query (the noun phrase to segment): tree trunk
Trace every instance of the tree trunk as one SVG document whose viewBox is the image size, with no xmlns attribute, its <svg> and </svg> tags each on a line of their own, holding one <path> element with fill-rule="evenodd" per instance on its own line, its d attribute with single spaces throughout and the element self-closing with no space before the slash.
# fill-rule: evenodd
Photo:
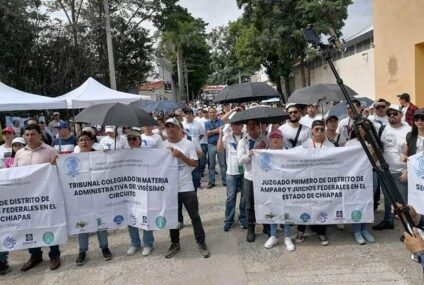
<svg viewBox="0 0 424 285">
<path fill-rule="evenodd" d="M 285 78 L 284 76 L 285 84 L 285 91 L 286 96 L 285 98 L 287 103 L 289 97 L 291 93 L 290 84 L 290 78 L 291 77 L 287 76 Z"/>
<path fill-rule="evenodd" d="M 302 84 L 302 87 L 306 87 L 307 85 L 307 83 L 305 71 L 305 64 L 304 59 L 302 56 L 300 63 L 300 68 Z"/>
<path fill-rule="evenodd" d="M 185 98 L 185 92 L 184 79 L 182 61 L 183 63 L 182 48 L 177 45 L 176 49 L 177 57 L 177 62 L 178 82 L 178 87 L 179 93 L 178 91 L 177 101 L 183 101 L 181 100 Z"/>
<path fill-rule="evenodd" d="M 284 101 L 284 95 L 282 89 L 281 82 L 281 78 L 280 76 L 276 76 L 275 81 L 277 87 L 277 91 L 280 93 L 280 97 L 284 103 L 285 99 Z"/>
</svg>

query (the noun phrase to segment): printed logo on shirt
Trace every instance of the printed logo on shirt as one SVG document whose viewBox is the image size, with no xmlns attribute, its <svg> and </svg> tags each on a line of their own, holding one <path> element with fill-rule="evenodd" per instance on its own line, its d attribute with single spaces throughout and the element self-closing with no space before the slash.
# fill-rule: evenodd
<svg viewBox="0 0 424 285">
<path fill-rule="evenodd" d="M 396 146 L 397 142 L 397 138 L 396 135 L 392 134 L 386 134 L 384 139 L 387 145 L 387 147 L 392 147 Z"/>
</svg>

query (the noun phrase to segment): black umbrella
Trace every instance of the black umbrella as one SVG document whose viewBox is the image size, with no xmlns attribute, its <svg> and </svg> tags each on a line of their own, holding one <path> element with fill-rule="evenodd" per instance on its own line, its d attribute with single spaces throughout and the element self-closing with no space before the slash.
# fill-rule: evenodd
<svg viewBox="0 0 424 285">
<path fill-rule="evenodd" d="M 254 101 L 259 101 L 276 97 L 280 97 L 280 95 L 277 91 L 267 84 L 263 82 L 252 82 L 246 83 L 234 84 L 226 87 L 215 97 L 213 101 L 217 103 L 238 103 Z"/>
<path fill-rule="evenodd" d="M 322 102 L 336 101 L 340 101 L 345 100 L 345 98 L 340 88 L 337 84 L 319 84 L 299 89 L 293 92 L 289 98 L 287 103 L 306 104 L 318 104 Z M 357 95 L 357 93 L 347 86 L 346 87 L 349 96 L 354 97 L 352 96 Z"/>
<path fill-rule="evenodd" d="M 262 123 L 266 123 L 270 124 L 283 122 L 289 118 L 289 114 L 284 110 L 280 108 L 268 107 L 256 107 L 244 111 L 238 112 L 230 119 L 230 123 L 240 122 L 245 123 L 250 120 L 258 120 Z"/>
<path fill-rule="evenodd" d="M 347 117 L 347 103 L 346 101 L 342 101 L 336 105 L 329 110 L 328 115 L 329 116 L 336 116 L 340 119 Z M 366 97 L 356 97 L 355 99 L 359 101 L 360 102 L 362 107 L 367 107 L 371 106 L 374 102 L 374 101 Z"/>
<path fill-rule="evenodd" d="M 119 103 L 109 103 L 105 104 L 94 105 L 82 111 L 75 117 L 75 121 L 100 125 L 128 126 L 132 126 L 136 127 L 156 125 L 156 121 L 147 113 L 132 106 Z"/>
<path fill-rule="evenodd" d="M 149 100 L 138 100 L 133 102 L 132 102 L 128 105 L 135 107 L 135 108 L 144 110 L 145 107 L 151 103 L 155 101 Z"/>
<path fill-rule="evenodd" d="M 173 101 L 159 100 L 161 101 L 153 101 L 148 104 L 144 107 L 142 109 L 147 112 L 149 113 L 156 112 L 169 113 L 167 112 L 173 111 L 180 108 L 181 106 L 181 104 L 177 102 Z"/>
</svg>

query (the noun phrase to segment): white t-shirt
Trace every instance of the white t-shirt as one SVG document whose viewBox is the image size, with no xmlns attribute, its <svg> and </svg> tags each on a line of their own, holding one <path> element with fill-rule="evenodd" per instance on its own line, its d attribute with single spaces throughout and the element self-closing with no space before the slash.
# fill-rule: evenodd
<svg viewBox="0 0 424 285">
<path fill-rule="evenodd" d="M 331 143 L 326 137 L 323 142 L 324 143 L 314 143 L 311 138 L 310 138 L 302 144 L 302 147 L 306 149 L 313 148 L 319 149 L 322 148 L 335 147 L 333 143 Z"/>
<path fill-rule="evenodd" d="M 290 126 L 288 122 L 279 127 L 279 129 L 283 135 L 283 142 L 284 148 L 285 148 L 289 149 L 294 147 L 293 146 L 291 142 L 295 139 L 298 129 L 291 126 Z M 300 131 L 297 142 L 296 146 L 299 146 L 303 144 L 307 139 L 311 137 L 311 133 L 310 128 L 307 127 L 302 125 L 301 131 Z"/>
<path fill-rule="evenodd" d="M 96 150 L 97 151 L 101 151 L 103 150 L 103 146 L 101 144 L 97 143 L 93 143 L 92 148 Z M 81 151 L 79 146 L 77 144 L 74 149 L 73 153 L 79 153 Z"/>
<path fill-rule="evenodd" d="M 417 135 L 416 150 L 417 150 L 416 153 L 424 152 L 424 137 L 418 136 Z"/>
<path fill-rule="evenodd" d="M 336 131 L 337 134 L 341 134 L 342 135 L 348 140 L 350 139 L 350 136 L 353 129 L 353 126 L 354 120 L 349 117 L 347 117 L 339 121 L 338 127 Z"/>
<path fill-rule="evenodd" d="M 190 123 L 186 121 L 184 123 L 183 121 L 183 126 L 188 135 L 191 137 L 191 141 L 196 144 L 199 144 L 200 146 L 200 137 L 202 134 L 204 138 L 205 134 L 205 129 L 204 124 L 201 123 L 201 122 L 194 120 Z"/>
<path fill-rule="evenodd" d="M 313 127 L 312 126 L 313 121 L 318 120 L 322 120 L 322 116 L 318 114 L 314 117 L 311 118 L 308 114 L 307 114 L 300 119 L 299 123 L 309 128 Z"/>
<path fill-rule="evenodd" d="M 239 142 L 237 148 L 237 155 L 238 163 L 243 164 L 244 166 L 244 178 L 248 180 L 252 181 L 253 177 L 252 171 L 251 158 L 249 158 L 249 154 L 252 149 L 263 142 L 266 144 L 265 148 L 267 148 L 269 144 L 268 137 L 266 137 L 266 136 L 262 138 L 259 136 L 256 140 L 250 137 L 249 134 L 247 134 L 243 136 L 243 138 Z M 250 145 L 250 141 L 252 141 L 254 145 Z"/>
<path fill-rule="evenodd" d="M 178 158 L 178 174 L 179 178 L 178 183 L 178 192 L 186 192 L 195 191 L 194 187 L 191 174 L 194 168 L 189 166 L 184 162 Z M 172 147 L 181 151 L 184 155 L 190 159 L 194 160 L 198 160 L 194 143 L 184 138 L 177 143 L 171 143 L 168 141 L 164 141 L 163 146 L 165 148 Z"/>
<path fill-rule="evenodd" d="M 369 116 L 368 119 L 369 120 L 372 122 L 377 132 L 381 126 L 389 124 L 388 123 L 388 121 L 387 116 L 381 117 L 376 114 Z"/>
<path fill-rule="evenodd" d="M 403 147 L 406 143 L 406 137 L 407 133 L 411 131 L 411 127 L 407 124 L 403 123 L 402 127 L 396 128 L 391 127 L 390 124 L 385 127 L 381 135 L 381 141 L 383 145 L 384 150 L 383 155 L 385 159 L 389 166 L 390 172 L 399 172 L 406 166 L 405 162 L 400 161 L 401 154 L 403 153 Z"/>
<path fill-rule="evenodd" d="M 240 136 L 235 135 L 234 136 L 232 132 L 224 135 L 223 140 L 223 144 L 225 149 L 226 155 L 227 172 L 225 173 L 228 175 L 236 175 L 243 174 L 243 165 L 238 163 L 237 154 L 237 146 L 243 136 L 243 132 Z"/>
<path fill-rule="evenodd" d="M 100 140 L 100 144 L 103 150 L 107 150 L 122 149 L 129 148 L 129 146 L 126 138 L 122 136 L 117 136 L 116 139 L 116 149 L 115 146 L 115 138 L 110 138 L 109 136 L 105 136 Z"/>
<path fill-rule="evenodd" d="M 205 118 L 201 118 L 197 117 L 193 120 L 200 122 L 202 125 L 204 129 L 205 127 L 205 123 L 209 120 Z M 206 134 L 200 141 L 200 144 L 208 144 L 207 138 Z"/>
<path fill-rule="evenodd" d="M 144 148 L 158 148 L 160 147 L 162 143 L 162 139 L 160 135 L 156 134 L 152 134 L 151 136 L 148 136 L 144 134 L 141 134 L 141 147 Z"/>
<path fill-rule="evenodd" d="M 11 157 L 12 153 L 12 148 L 10 147 L 11 148 L 6 148 L 4 144 L 0 146 L 0 160 L 4 159 L 8 157 Z"/>
</svg>

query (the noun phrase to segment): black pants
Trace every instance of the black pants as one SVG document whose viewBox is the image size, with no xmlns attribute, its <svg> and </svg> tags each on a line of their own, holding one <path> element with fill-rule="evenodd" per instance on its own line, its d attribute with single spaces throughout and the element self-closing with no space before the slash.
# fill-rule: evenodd
<svg viewBox="0 0 424 285">
<path fill-rule="evenodd" d="M 197 243 L 203 243 L 205 240 L 205 233 L 202 224 L 201 219 L 198 212 L 199 207 L 198 206 L 198 202 L 197 195 L 195 191 L 191 191 L 189 192 L 184 192 L 178 193 L 178 202 L 182 204 L 186 209 L 191 219 L 193 227 L 195 238 Z M 179 242 L 179 229 L 171 229 L 170 234 L 171 242 L 174 243 Z"/>
<path fill-rule="evenodd" d="M 326 235 L 326 225 L 311 225 L 310 227 L 312 231 L 316 232 L 319 235 Z M 298 231 L 302 232 L 304 233 L 306 229 L 306 225 L 298 225 L 297 227 Z"/>
<path fill-rule="evenodd" d="M 247 226 L 254 226 L 256 221 L 255 216 L 254 200 L 253 181 L 246 179 L 244 179 L 243 184 L 243 188 L 245 199 L 246 207 L 246 212 Z"/>
<path fill-rule="evenodd" d="M 42 258 L 42 252 L 41 247 L 36 247 L 38 248 L 31 248 L 28 250 L 32 257 L 37 258 Z M 50 250 L 49 255 L 50 258 L 57 257 L 61 256 L 60 255 L 59 245 L 53 245 L 55 246 L 50 246 Z"/>
</svg>

